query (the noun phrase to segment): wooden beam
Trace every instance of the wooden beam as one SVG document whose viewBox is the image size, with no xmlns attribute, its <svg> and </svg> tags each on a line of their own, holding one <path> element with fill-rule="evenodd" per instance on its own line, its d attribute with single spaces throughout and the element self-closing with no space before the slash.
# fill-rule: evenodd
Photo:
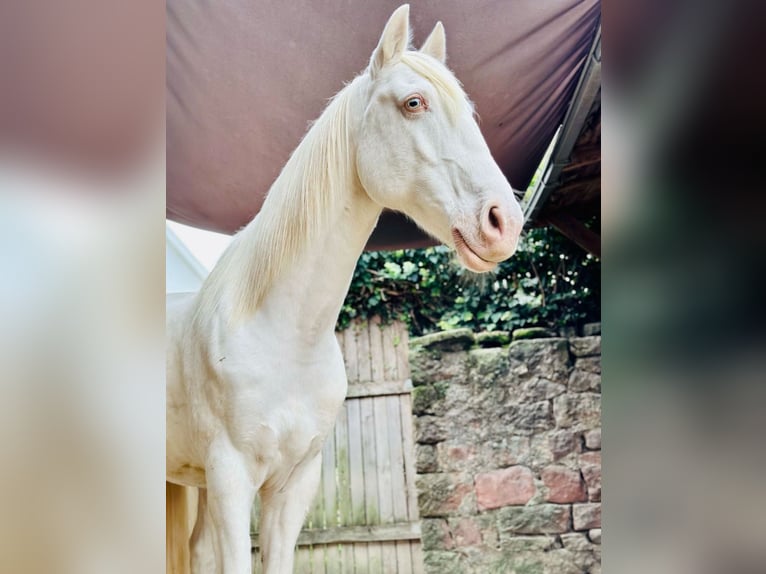
<svg viewBox="0 0 766 574">
<path fill-rule="evenodd" d="M 368 397 L 403 394 L 410 393 L 413 387 L 412 383 L 410 379 L 402 381 L 359 382 L 350 382 L 348 386 L 347 398 Z"/>
<path fill-rule="evenodd" d="M 362 542 L 398 541 L 407 540 L 421 540 L 421 530 L 420 521 L 414 522 L 397 523 L 380 525 L 338 527 L 323 529 L 302 530 L 298 540 L 298 546 L 303 546 L 321 544 L 332 544 Z M 259 549 L 257 536 L 253 535 L 250 540 L 253 549 Z"/>
<path fill-rule="evenodd" d="M 545 214 L 545 221 L 554 227 L 565 236 L 585 250 L 595 256 L 601 258 L 601 243 L 600 236 L 568 213 L 558 212 Z"/>
<path fill-rule="evenodd" d="M 583 144 L 579 144 L 575 146 L 569 159 L 569 165 L 570 165 L 582 162 L 600 161 L 602 154 L 601 146 L 599 141 L 598 145 Z"/>
<path fill-rule="evenodd" d="M 553 193 L 557 196 L 563 195 L 571 192 L 575 190 L 579 190 L 596 186 L 600 189 L 601 181 L 601 176 L 599 175 L 594 177 L 577 179 L 576 178 L 566 182 L 553 190 Z"/>
<path fill-rule="evenodd" d="M 571 162 L 565 166 L 562 170 L 562 174 L 567 173 L 578 170 L 582 168 L 601 163 L 601 157 L 593 157 L 591 158 L 585 159 Z"/>
</svg>

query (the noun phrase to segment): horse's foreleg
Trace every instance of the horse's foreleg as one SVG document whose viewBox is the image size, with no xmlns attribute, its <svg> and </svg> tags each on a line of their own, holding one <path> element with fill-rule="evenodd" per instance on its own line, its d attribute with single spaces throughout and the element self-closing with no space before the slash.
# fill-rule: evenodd
<svg viewBox="0 0 766 574">
<path fill-rule="evenodd" d="M 308 463 L 296 469 L 280 491 L 262 492 L 261 501 L 260 537 L 261 557 L 264 568 L 264 574 L 293 574 L 294 548 L 304 520 L 316 493 L 321 474 L 321 453 Z"/>
<path fill-rule="evenodd" d="M 251 574 L 252 570 L 251 554 L 250 523 L 251 510 L 256 490 L 241 454 L 227 442 L 211 447 L 206 467 L 207 499 L 209 518 L 213 521 L 217 544 L 217 571 L 221 574 Z"/>
<path fill-rule="evenodd" d="M 207 503 L 207 490 L 204 488 L 199 488 L 197 513 L 197 517 L 190 541 L 191 574 L 213 574 L 217 572 L 216 565 L 215 534 L 208 514 Z"/>
</svg>

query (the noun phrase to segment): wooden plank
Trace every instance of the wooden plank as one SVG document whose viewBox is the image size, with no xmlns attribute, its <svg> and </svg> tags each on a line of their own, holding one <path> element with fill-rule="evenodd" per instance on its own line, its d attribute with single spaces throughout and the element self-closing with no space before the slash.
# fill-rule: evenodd
<svg viewBox="0 0 766 574">
<path fill-rule="evenodd" d="M 336 331 L 335 334 L 338 345 L 344 357 L 344 366 L 345 364 L 345 336 L 346 330 L 342 331 Z"/>
<path fill-rule="evenodd" d="M 412 559 L 412 555 L 410 549 L 410 543 L 407 541 L 395 541 L 396 549 L 398 574 L 412 574 L 413 570 Z"/>
<path fill-rule="evenodd" d="M 364 455 L 362 442 L 361 399 L 353 399 L 347 402 L 348 424 L 349 457 L 350 491 L 351 506 L 349 519 L 345 524 L 366 524 L 365 499 L 364 466 L 363 459 Z"/>
<path fill-rule="evenodd" d="M 311 547 L 298 547 L 295 552 L 294 571 L 303 574 L 307 574 L 311 572 Z"/>
<path fill-rule="evenodd" d="M 337 488 L 336 509 L 336 520 L 332 523 L 341 526 L 353 524 L 352 515 L 351 490 L 350 480 L 351 470 L 349 447 L 348 419 L 350 403 L 346 402 L 341 410 L 334 429 L 335 440 Z"/>
<path fill-rule="evenodd" d="M 358 377 L 357 381 L 362 382 L 368 382 L 372 380 L 370 353 L 370 343 L 369 330 L 366 323 L 361 323 L 354 326 L 354 329 L 357 333 L 357 355 Z"/>
<path fill-rule="evenodd" d="M 333 544 L 324 546 L 325 552 L 325 570 L 326 574 L 343 574 L 343 563 L 339 544 Z"/>
<path fill-rule="evenodd" d="M 416 541 L 410 541 L 410 547 L 412 558 L 413 574 L 424 574 L 425 569 L 424 564 L 424 559 L 422 549 L 422 544 L 420 540 Z"/>
<path fill-rule="evenodd" d="M 350 544 L 340 544 L 341 568 L 341 574 L 355 574 L 355 570 L 353 548 L 354 545 Z"/>
<path fill-rule="evenodd" d="M 379 542 L 368 543 L 368 551 L 367 574 L 387 574 L 383 569 L 383 560 L 381 547 Z"/>
<path fill-rule="evenodd" d="M 397 349 L 395 345 L 396 329 L 392 324 L 381 326 L 381 335 L 384 360 L 384 380 L 395 380 L 399 378 L 397 370 L 397 361 L 396 357 Z"/>
<path fill-rule="evenodd" d="M 396 522 L 407 521 L 408 516 L 407 487 L 405 475 L 404 456 L 404 441 L 401 417 L 400 396 L 389 396 L 384 398 L 386 402 L 386 413 L 389 429 L 388 439 L 389 445 L 393 501 L 393 517 Z"/>
<path fill-rule="evenodd" d="M 373 403 L 374 398 L 360 398 L 361 427 L 363 459 L 365 506 L 366 525 L 380 524 L 378 504 L 378 484 L 377 451 Z"/>
<path fill-rule="evenodd" d="M 357 352 L 356 335 L 357 331 L 351 326 L 344 333 L 344 346 L 342 350 L 346 367 L 347 378 L 349 382 L 357 382 L 359 379 Z"/>
<path fill-rule="evenodd" d="M 408 515 L 409 520 L 417 520 L 419 517 L 419 512 L 417 500 L 417 491 L 415 482 L 416 476 L 414 458 L 414 436 L 412 416 L 411 395 L 402 395 L 399 400 L 401 421 L 402 425 L 402 437 L 404 466 Z"/>
<path fill-rule="evenodd" d="M 368 543 L 357 543 L 353 545 L 355 572 L 358 574 L 367 574 L 367 566 L 369 559 Z"/>
<path fill-rule="evenodd" d="M 323 447 L 322 478 L 322 494 L 323 502 L 321 524 L 321 528 L 333 527 L 337 525 L 336 482 L 336 459 L 335 436 L 334 432 L 329 434 Z"/>
<path fill-rule="evenodd" d="M 421 536 L 421 526 L 419 521 L 415 522 L 410 522 L 376 525 L 359 525 L 347 527 L 338 527 L 325 529 L 303 530 L 298 538 L 298 546 L 302 548 L 314 545 L 325 545 L 351 543 L 391 541 L 402 541 L 419 540 Z M 257 538 L 251 537 L 252 548 L 258 551 Z"/>
<path fill-rule="evenodd" d="M 366 397 L 390 395 L 408 393 L 412 392 L 412 383 L 410 379 L 400 380 L 360 383 L 350 383 L 348 387 L 347 398 Z"/>
<path fill-rule="evenodd" d="M 325 551 L 326 547 L 323 545 L 318 546 L 312 546 L 311 557 L 311 574 L 326 574 L 325 569 Z"/>
<path fill-rule="evenodd" d="M 397 574 L 398 572 L 396 548 L 396 541 L 388 541 L 386 542 L 380 542 L 380 545 L 382 557 L 382 569 L 385 574 Z"/>
<path fill-rule="evenodd" d="M 420 522 L 400 522 L 392 524 L 380 524 L 369 526 L 341 526 L 334 528 L 325 528 L 313 530 L 303 530 L 298 539 L 298 547 L 303 549 L 313 546 L 347 544 L 369 542 L 388 542 L 420 540 L 422 535 Z M 256 555 L 260 551 L 257 538 L 251 535 L 250 541 Z"/>
<path fill-rule="evenodd" d="M 394 340 L 395 353 L 397 364 L 397 378 L 401 380 L 410 379 L 410 373 L 408 357 L 408 335 L 406 325 L 401 322 L 396 322 L 392 324 L 395 333 Z"/>
<path fill-rule="evenodd" d="M 380 317 L 372 317 L 368 323 L 368 328 L 370 355 L 371 381 L 377 382 L 385 380 L 384 371 L 384 357 L 382 336 L 380 330 Z"/>
<path fill-rule="evenodd" d="M 322 527 L 324 512 L 324 473 L 320 473 L 320 483 L 318 487 L 316 495 L 304 521 L 303 528 L 310 529 Z"/>
<path fill-rule="evenodd" d="M 394 522 L 392 478 L 391 459 L 389 444 L 389 425 L 386 401 L 388 397 L 375 397 L 372 399 L 374 414 L 374 426 L 376 450 L 376 461 L 375 465 L 378 482 L 378 504 L 379 522 L 382 524 Z"/>
</svg>

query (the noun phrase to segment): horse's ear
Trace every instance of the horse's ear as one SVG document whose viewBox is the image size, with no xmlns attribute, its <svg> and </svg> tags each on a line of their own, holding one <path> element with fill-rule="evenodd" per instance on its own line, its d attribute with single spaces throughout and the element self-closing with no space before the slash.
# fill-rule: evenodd
<svg viewBox="0 0 766 574">
<path fill-rule="evenodd" d="M 384 29 L 378 44 L 372 55 L 370 65 L 370 72 L 373 78 L 386 66 L 400 57 L 408 47 L 410 37 L 409 24 L 409 4 L 404 4 L 395 10 L 389 19 Z"/>
<path fill-rule="evenodd" d="M 430 34 L 421 47 L 420 52 L 424 53 L 433 57 L 442 63 L 446 63 L 446 38 L 444 26 L 441 21 L 438 21 Z"/>
</svg>

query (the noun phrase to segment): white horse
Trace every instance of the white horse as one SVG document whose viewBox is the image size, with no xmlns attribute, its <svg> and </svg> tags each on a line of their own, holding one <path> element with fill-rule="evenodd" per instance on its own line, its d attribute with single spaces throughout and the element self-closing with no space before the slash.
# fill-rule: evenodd
<svg viewBox="0 0 766 574">
<path fill-rule="evenodd" d="M 347 386 L 343 360 L 333 329 L 358 258 L 384 207 L 403 212 L 438 240 L 453 247 L 463 265 L 476 272 L 488 271 L 515 251 L 523 216 L 510 186 L 492 157 L 474 118 L 473 108 L 453 74 L 445 67 L 445 34 L 439 22 L 419 52 L 409 50 L 409 6 L 397 8 L 387 23 L 367 69 L 339 93 L 308 132 L 273 185 L 259 214 L 238 234 L 197 295 L 171 296 L 167 308 L 167 463 L 169 540 L 176 538 L 185 518 L 176 505 L 184 503 L 180 484 L 199 488 L 198 516 L 190 539 L 191 572 L 251 573 L 250 511 L 256 494 L 261 496 L 260 549 L 265 574 L 291 574 L 296 541 L 320 479 L 321 449 L 345 397 Z M 179 549 L 168 548 L 169 565 Z"/>
</svg>

